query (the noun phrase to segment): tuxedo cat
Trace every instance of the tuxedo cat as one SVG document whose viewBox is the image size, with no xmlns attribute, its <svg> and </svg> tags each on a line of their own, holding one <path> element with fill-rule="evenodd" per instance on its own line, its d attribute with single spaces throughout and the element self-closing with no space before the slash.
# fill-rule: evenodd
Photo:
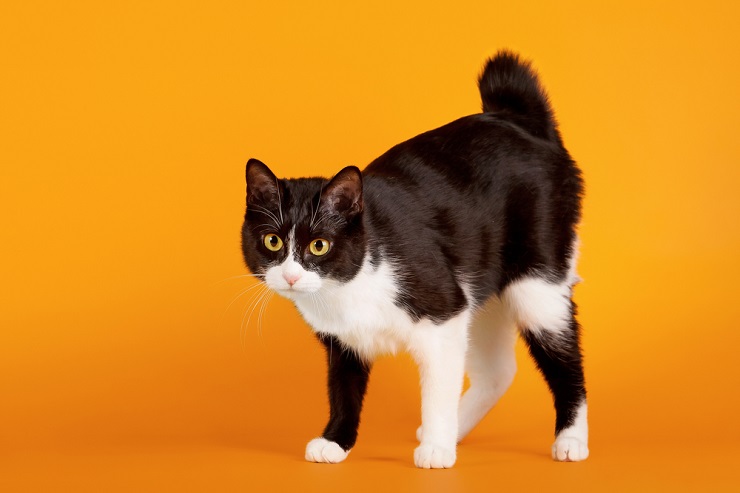
<svg viewBox="0 0 740 493">
<path fill-rule="evenodd" d="M 422 407 L 414 461 L 420 468 L 449 468 L 456 462 L 456 446 L 490 410 L 510 385 L 516 370 L 514 348 L 517 332 L 524 340 L 553 393 L 556 418 L 552 458 L 563 462 L 587 459 L 587 410 L 576 308 L 570 296 L 578 279 L 575 268 L 578 246 L 576 233 L 583 187 L 580 172 L 563 145 L 548 99 L 530 65 L 506 50 L 489 59 L 479 80 L 484 113 L 464 117 L 397 145 L 362 170 L 349 165 L 329 180 L 321 178 L 278 179 L 265 164 L 251 158 L 246 166 L 247 206 L 242 233 L 243 254 L 248 268 L 271 289 L 292 301 L 327 349 L 330 417 L 322 435 L 308 443 L 305 455 L 310 462 L 342 462 L 355 444 L 364 395 L 373 360 L 381 354 L 409 351 L 420 368 Z M 470 381 L 470 388 L 461 396 L 466 371 Z"/>
</svg>

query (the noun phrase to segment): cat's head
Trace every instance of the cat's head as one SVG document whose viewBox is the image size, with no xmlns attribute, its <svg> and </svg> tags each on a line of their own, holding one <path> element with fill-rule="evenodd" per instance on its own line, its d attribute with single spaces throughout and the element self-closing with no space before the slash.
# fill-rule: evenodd
<svg viewBox="0 0 740 493">
<path fill-rule="evenodd" d="M 362 264 L 366 249 L 365 231 L 363 225 L 362 174 L 355 166 L 346 167 L 330 180 L 320 178 L 278 179 L 264 163 L 251 158 L 246 167 L 247 192 L 246 197 L 247 206 L 242 232 L 242 250 L 248 268 L 255 274 L 263 276 L 263 280 L 271 289 L 291 299 L 316 292 L 328 283 L 349 281 L 356 275 Z"/>
</svg>

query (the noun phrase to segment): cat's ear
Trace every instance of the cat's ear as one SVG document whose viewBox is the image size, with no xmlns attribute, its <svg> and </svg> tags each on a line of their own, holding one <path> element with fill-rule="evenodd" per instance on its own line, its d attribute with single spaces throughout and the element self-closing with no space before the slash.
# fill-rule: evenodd
<svg viewBox="0 0 740 493">
<path fill-rule="evenodd" d="M 253 203 L 258 204 L 274 204 L 279 205 L 282 185 L 277 178 L 265 164 L 256 159 L 250 159 L 246 166 L 247 198 L 247 204 Z"/>
<path fill-rule="evenodd" d="M 359 169 L 354 166 L 348 166 L 335 175 L 322 191 L 321 200 L 322 206 L 327 207 L 349 218 L 361 213 L 363 209 L 363 190 L 362 175 Z"/>
</svg>

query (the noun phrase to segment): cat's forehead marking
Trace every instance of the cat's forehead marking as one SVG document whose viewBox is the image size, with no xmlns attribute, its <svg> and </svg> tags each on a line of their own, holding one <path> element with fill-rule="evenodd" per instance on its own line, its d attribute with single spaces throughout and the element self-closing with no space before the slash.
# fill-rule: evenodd
<svg viewBox="0 0 740 493">
<path fill-rule="evenodd" d="M 288 253 L 287 258 L 291 258 L 298 259 L 296 252 L 297 248 L 296 249 L 295 230 L 296 226 L 294 224 L 290 230 L 287 236 L 287 248 Z"/>
<path fill-rule="evenodd" d="M 324 185 L 325 180 L 318 178 L 301 178 L 303 179 L 287 180 L 288 193 L 287 194 L 288 200 L 286 204 L 286 229 L 293 227 L 293 239 L 296 250 L 300 250 L 300 245 L 307 240 L 311 233 L 312 226 L 319 221 L 321 214 L 319 211 L 321 190 Z"/>
</svg>

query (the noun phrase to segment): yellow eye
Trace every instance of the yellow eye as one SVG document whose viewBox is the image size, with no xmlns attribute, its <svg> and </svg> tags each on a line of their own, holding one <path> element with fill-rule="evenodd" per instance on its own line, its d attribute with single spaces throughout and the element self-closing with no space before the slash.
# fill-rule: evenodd
<svg viewBox="0 0 740 493">
<path fill-rule="evenodd" d="M 328 240 L 323 239 L 319 238 L 312 241 L 309 246 L 309 249 L 312 254 L 316 256 L 322 256 L 326 254 L 329 250 L 330 244 Z"/>
<path fill-rule="evenodd" d="M 276 252 L 280 250 L 283 246 L 283 241 L 275 234 L 267 234 L 264 239 L 264 244 L 267 249 L 271 251 Z"/>
</svg>

